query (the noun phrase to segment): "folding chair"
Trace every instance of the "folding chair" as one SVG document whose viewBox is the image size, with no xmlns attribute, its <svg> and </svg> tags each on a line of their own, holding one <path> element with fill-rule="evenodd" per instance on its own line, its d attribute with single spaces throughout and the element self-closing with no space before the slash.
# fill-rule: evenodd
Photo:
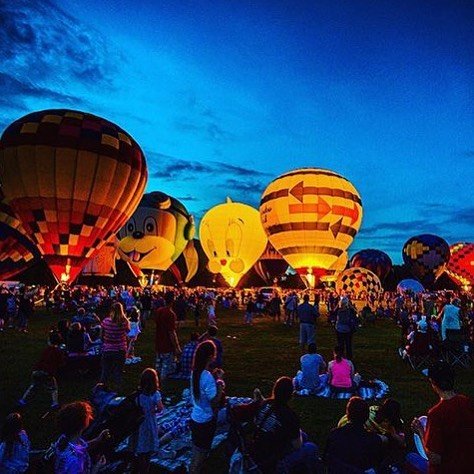
<svg viewBox="0 0 474 474">
<path fill-rule="evenodd" d="M 462 330 L 454 330 L 446 329 L 446 338 L 443 342 L 442 347 L 442 354 L 445 361 L 453 367 L 458 366 L 467 369 L 471 366 L 471 357 L 469 351 L 469 344 Z"/>
<path fill-rule="evenodd" d="M 430 345 L 430 341 L 428 333 L 415 332 L 413 343 L 410 346 L 410 350 L 408 350 L 407 359 L 410 364 L 414 370 L 421 370 L 427 368 L 433 361 L 434 357 L 432 349 Z"/>
</svg>

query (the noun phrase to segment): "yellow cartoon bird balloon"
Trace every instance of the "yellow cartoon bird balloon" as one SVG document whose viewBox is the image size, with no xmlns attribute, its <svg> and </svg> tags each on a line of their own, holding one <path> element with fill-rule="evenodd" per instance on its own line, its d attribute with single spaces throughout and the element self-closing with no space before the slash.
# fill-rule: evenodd
<svg viewBox="0 0 474 474">
<path fill-rule="evenodd" d="M 264 251 L 267 244 L 267 238 L 261 224 L 259 212 L 250 206 L 242 203 L 233 202 L 228 198 L 226 203 L 218 205 L 210 209 L 202 218 L 199 230 L 201 245 L 209 259 L 208 268 L 213 273 L 220 273 L 231 287 L 235 287 L 244 274 L 252 267 Z"/>
<path fill-rule="evenodd" d="M 262 195 L 260 206 L 260 212 L 262 223 L 271 243 L 300 275 L 306 276 L 305 280 L 311 282 L 310 286 L 316 284 L 320 276 L 325 275 L 351 244 L 360 227 L 362 218 L 362 207 L 360 195 L 350 181 L 333 171 L 315 168 L 302 168 L 285 173 L 271 182 Z"/>
</svg>

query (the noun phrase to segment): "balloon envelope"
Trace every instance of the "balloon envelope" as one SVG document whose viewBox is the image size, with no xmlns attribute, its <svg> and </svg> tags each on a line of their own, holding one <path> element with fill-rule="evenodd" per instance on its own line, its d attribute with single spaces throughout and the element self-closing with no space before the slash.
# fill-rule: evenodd
<svg viewBox="0 0 474 474">
<path fill-rule="evenodd" d="M 413 275 L 428 284 L 432 284 L 436 278 L 440 276 L 449 260 L 450 256 L 449 245 L 445 240 L 438 236 L 430 234 L 424 234 L 410 238 L 405 244 L 402 251 L 403 260 L 413 274 Z"/>
<path fill-rule="evenodd" d="M 10 278 L 26 269 L 34 263 L 39 257 L 39 253 L 34 244 L 27 236 L 26 232 L 19 221 L 14 215 L 11 209 L 6 203 L 0 189 L 0 280 L 5 280 Z"/>
<path fill-rule="evenodd" d="M 389 256 L 385 252 L 374 249 L 364 249 L 354 254 L 350 261 L 350 267 L 360 267 L 365 268 L 373 272 L 382 280 L 384 280 L 392 268 L 392 262 Z"/>
<path fill-rule="evenodd" d="M 116 125 L 102 118 L 83 112 L 62 109 L 36 112 L 25 116 L 11 124 L 1 136 L 0 162 L 2 185 L 6 199 L 58 280 L 73 281 L 85 263 L 126 221 L 137 206 L 146 184 L 147 174 L 145 159 L 139 146 L 130 135 Z"/>
<path fill-rule="evenodd" d="M 232 202 L 229 198 L 226 203 L 217 205 L 206 212 L 201 221 L 199 230 L 201 244 L 209 260 L 208 268 L 213 273 L 220 273 L 231 287 L 235 287 L 241 278 L 254 264 L 264 251 L 267 243 L 267 238 L 261 224 L 258 211 L 250 206 L 242 203 Z"/>
<path fill-rule="evenodd" d="M 324 274 L 337 260 L 349 246 L 361 225 L 362 215 L 362 206 L 360 196 L 354 186 L 345 178 L 333 171 L 315 168 L 302 168 L 283 174 L 270 183 L 262 195 L 260 206 L 260 212 L 262 223 L 272 245 L 298 273 L 316 276 Z"/>
<path fill-rule="evenodd" d="M 474 243 L 455 243 L 450 248 L 450 259 L 447 266 L 446 271 L 451 278 L 458 284 L 465 286 L 474 286 Z"/>
<path fill-rule="evenodd" d="M 405 279 L 401 281 L 400 281 L 398 285 L 397 286 L 397 291 L 400 293 L 404 293 L 408 291 L 415 293 L 420 293 L 424 291 L 424 288 L 422 284 L 416 280 L 410 279 Z"/>
<path fill-rule="evenodd" d="M 377 294 L 382 293 L 383 289 L 379 279 L 373 272 L 364 268 L 356 267 L 354 268 L 350 268 L 340 273 L 336 281 L 336 291 L 340 294 L 351 294 L 357 299 L 366 294 Z"/>
<path fill-rule="evenodd" d="M 254 266 L 254 269 L 258 276 L 268 285 L 273 284 L 275 279 L 284 274 L 288 267 L 288 264 L 284 258 L 276 251 L 272 245 L 268 242 L 264 252 Z"/>
<path fill-rule="evenodd" d="M 195 230 L 193 217 L 189 213 L 184 205 L 177 199 L 159 191 L 155 191 L 144 195 L 136 210 L 118 234 L 119 241 L 119 254 L 122 259 L 132 263 L 141 269 L 162 272 L 167 270 L 183 251 L 188 243 L 193 238 Z"/>
</svg>

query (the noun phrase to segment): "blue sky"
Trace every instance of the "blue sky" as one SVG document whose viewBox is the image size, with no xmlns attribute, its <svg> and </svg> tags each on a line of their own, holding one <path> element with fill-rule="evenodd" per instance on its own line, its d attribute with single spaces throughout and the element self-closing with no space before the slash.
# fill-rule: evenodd
<svg viewBox="0 0 474 474">
<path fill-rule="evenodd" d="M 198 218 L 212 205 L 222 202 L 228 196 L 256 206 L 267 183 L 281 173 L 300 166 L 328 167 L 351 180 L 362 195 L 365 219 L 349 253 L 370 247 L 387 251 L 395 262 L 401 262 L 401 249 L 407 238 L 420 233 L 437 233 L 450 243 L 474 240 L 474 83 L 474 4 L 469 1 L 406 0 L 258 1 L 89 1 L 59 2 L 35 0 L 0 1 L 0 128 L 29 111 L 55 107 L 77 108 L 106 117 L 130 132 L 146 152 L 150 175 L 148 190 L 162 190 L 180 198 Z"/>
</svg>

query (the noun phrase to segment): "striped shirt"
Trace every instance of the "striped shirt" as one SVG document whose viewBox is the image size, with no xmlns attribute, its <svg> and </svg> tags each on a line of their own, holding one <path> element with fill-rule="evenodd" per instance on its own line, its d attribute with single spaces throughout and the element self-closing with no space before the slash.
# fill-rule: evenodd
<svg viewBox="0 0 474 474">
<path fill-rule="evenodd" d="M 111 318 L 108 317 L 102 321 L 103 335 L 103 346 L 102 348 L 103 352 L 116 351 L 127 351 L 127 334 L 129 329 L 128 325 L 124 324 L 120 326 L 113 322 Z"/>
</svg>

